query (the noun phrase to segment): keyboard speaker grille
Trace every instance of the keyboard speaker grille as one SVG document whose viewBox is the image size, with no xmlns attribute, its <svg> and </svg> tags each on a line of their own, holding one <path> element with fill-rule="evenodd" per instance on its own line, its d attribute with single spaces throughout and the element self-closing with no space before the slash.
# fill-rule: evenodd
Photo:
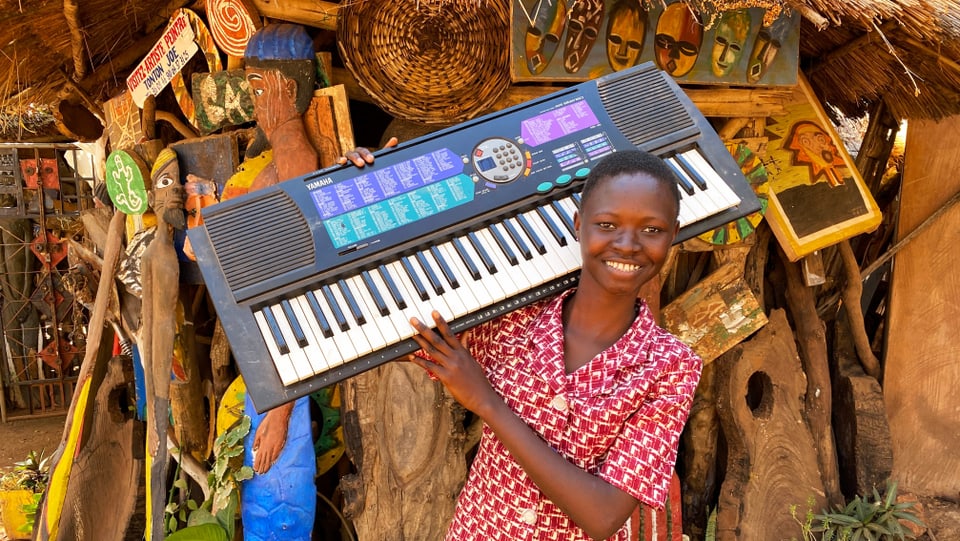
<svg viewBox="0 0 960 541">
<path fill-rule="evenodd" d="M 235 291 L 307 266 L 313 266 L 315 259 L 314 243 L 309 226 L 293 200 L 284 191 L 277 191 L 266 196 L 252 200 L 246 205 L 232 209 L 230 213 L 216 214 L 206 219 L 204 224 L 206 228 L 229 287 Z"/>
<path fill-rule="evenodd" d="M 682 92 L 676 84 L 672 85 L 666 80 L 667 75 L 656 69 L 631 71 L 621 77 L 609 77 L 598 81 L 597 88 L 605 109 L 618 129 L 625 135 L 632 144 L 644 150 L 653 151 L 667 139 L 675 138 L 677 133 L 690 128 L 696 128 L 694 120 L 681 102 L 676 93 Z"/>
</svg>

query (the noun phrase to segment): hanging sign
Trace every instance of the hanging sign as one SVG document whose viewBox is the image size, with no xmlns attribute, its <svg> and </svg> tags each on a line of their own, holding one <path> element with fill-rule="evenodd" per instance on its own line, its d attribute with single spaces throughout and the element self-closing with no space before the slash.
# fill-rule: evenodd
<svg viewBox="0 0 960 541">
<path fill-rule="evenodd" d="M 106 183 L 108 192 L 115 208 L 129 215 L 142 215 L 147 209 L 148 203 L 145 179 L 149 179 L 149 172 L 145 164 L 136 154 L 123 150 L 115 150 L 108 156 L 106 166 Z"/>
<path fill-rule="evenodd" d="M 127 78 L 127 86 L 135 103 L 141 108 L 148 95 L 156 96 L 186 64 L 199 49 L 187 13 L 182 9 L 168 24 L 162 36 L 147 55 Z"/>
</svg>

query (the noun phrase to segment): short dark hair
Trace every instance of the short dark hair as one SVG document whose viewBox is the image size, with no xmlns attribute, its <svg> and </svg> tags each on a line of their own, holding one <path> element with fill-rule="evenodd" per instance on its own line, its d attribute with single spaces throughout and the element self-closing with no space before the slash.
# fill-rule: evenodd
<svg viewBox="0 0 960 541">
<path fill-rule="evenodd" d="M 624 174 L 644 173 L 650 175 L 662 185 L 668 188 L 676 202 L 678 212 L 680 203 L 679 181 L 673 169 L 661 158 L 647 151 L 637 149 L 619 151 L 602 158 L 590 172 L 581 191 L 581 208 L 588 199 L 597 185 L 610 178 Z"/>
</svg>

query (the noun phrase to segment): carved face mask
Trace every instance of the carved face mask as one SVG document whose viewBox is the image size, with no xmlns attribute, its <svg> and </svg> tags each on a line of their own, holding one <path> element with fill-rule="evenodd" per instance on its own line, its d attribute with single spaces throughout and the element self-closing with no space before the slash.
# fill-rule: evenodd
<svg viewBox="0 0 960 541">
<path fill-rule="evenodd" d="M 273 128 L 288 120 L 299 116 L 296 105 L 297 91 L 297 81 L 289 78 L 278 70 L 246 67 L 246 77 L 253 95 L 254 109 L 254 115 L 259 125 L 269 134 Z"/>
<path fill-rule="evenodd" d="M 697 59 L 702 43 L 702 27 L 699 21 L 684 3 L 675 3 L 666 7 L 660 17 L 657 26 L 654 44 L 655 48 L 657 65 L 674 77 L 682 76 L 688 73 L 693 67 Z"/>
<path fill-rule="evenodd" d="M 747 81 L 751 83 L 757 83 L 768 70 L 779 50 L 790 29 L 790 17 L 782 15 L 768 27 L 761 28 L 756 39 L 748 62 L 747 73 Z"/>
<path fill-rule="evenodd" d="M 604 13 L 604 0 L 577 0 L 570 9 L 570 15 L 567 25 L 564 53 L 564 69 L 569 73 L 576 73 L 584 64 L 590 51 L 597 40 Z"/>
<path fill-rule="evenodd" d="M 724 77 L 730 74 L 740 61 L 749 31 L 751 23 L 750 13 L 745 9 L 725 12 L 721 17 L 716 30 L 711 57 L 711 66 L 713 74 L 719 77 Z"/>
<path fill-rule="evenodd" d="M 607 44 L 607 57 L 612 70 L 619 71 L 628 68 L 636 64 L 642 50 L 647 26 L 646 13 L 638 3 L 621 0 L 614 5 L 608 18 L 606 38 Z"/>
<path fill-rule="evenodd" d="M 567 12 L 565 0 L 542 0 L 538 5 L 535 18 L 527 29 L 525 35 L 525 51 L 528 69 L 532 75 L 538 74 L 545 70 L 559 47 L 560 37 L 565 29 Z"/>
<path fill-rule="evenodd" d="M 186 228 L 186 218 L 184 212 L 184 190 L 179 178 L 179 166 L 176 155 L 171 149 L 165 148 L 157 157 L 151 175 L 153 185 L 150 195 L 151 205 L 158 217 L 162 217 L 163 221 L 177 229 L 182 230 Z"/>
</svg>

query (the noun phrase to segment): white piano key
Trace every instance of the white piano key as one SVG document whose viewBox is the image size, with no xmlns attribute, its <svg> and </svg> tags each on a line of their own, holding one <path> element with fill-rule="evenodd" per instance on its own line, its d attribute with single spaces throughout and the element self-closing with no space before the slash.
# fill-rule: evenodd
<svg viewBox="0 0 960 541">
<path fill-rule="evenodd" d="M 476 267 L 481 277 L 478 281 L 490 295 L 494 303 L 506 299 L 506 294 L 502 286 L 498 281 L 499 272 L 492 274 L 483 262 L 482 258 L 469 238 L 462 237 L 460 244 L 466 256 L 469 257 Z"/>
<path fill-rule="evenodd" d="M 372 298 L 361 278 L 358 274 L 345 280 L 358 297 L 358 301 L 367 315 L 367 323 L 363 326 L 372 350 L 382 349 L 388 345 L 399 341 L 399 335 L 392 322 L 379 314 Z"/>
<path fill-rule="evenodd" d="M 386 292 L 386 298 L 390 312 L 386 317 L 392 324 L 398 335 L 398 341 L 408 338 L 413 335 L 413 329 L 409 323 L 409 319 L 404 310 L 399 307 L 388 291 L 389 289 L 386 283 L 379 272 L 371 272 L 372 281 L 381 292 Z M 406 294 L 401 285 L 395 283 L 395 285 L 401 293 L 404 297 Z"/>
<path fill-rule="evenodd" d="M 443 298 L 436 295 L 430 286 L 427 278 L 419 263 L 412 257 L 410 257 L 411 264 L 408 268 L 417 275 L 421 283 L 427 288 L 429 299 L 422 303 L 428 308 L 425 310 L 427 318 L 423 320 L 429 325 L 432 325 L 432 319 L 429 314 L 433 310 L 439 312 L 444 319 L 449 320 L 453 319 L 452 315 L 452 311 Z"/>
<path fill-rule="evenodd" d="M 516 272 L 521 273 L 528 278 L 529 284 L 528 289 L 539 285 L 548 280 L 548 273 L 544 274 L 544 270 L 537 260 L 531 257 L 529 260 L 520 256 L 516 267 Z M 500 224 L 497 224 L 504 233 L 505 239 L 508 243 L 514 243 L 513 239 Z"/>
<path fill-rule="evenodd" d="M 297 379 L 301 380 L 312 375 L 312 368 L 303 349 L 298 343 L 289 322 L 280 305 L 278 304 L 270 307 L 281 331 L 290 349 L 289 358 L 297 375 Z"/>
<path fill-rule="evenodd" d="M 560 246 L 545 224 L 539 219 L 539 215 L 534 211 L 530 211 L 527 215 L 528 221 L 532 227 L 543 241 L 546 249 L 546 253 L 543 257 L 546 265 L 548 265 L 552 272 L 553 278 L 559 277 L 579 268 L 579 258 L 575 257 L 575 249 L 578 245 L 575 243 Z"/>
<path fill-rule="evenodd" d="M 448 318 L 448 321 L 464 315 L 472 311 L 469 305 L 462 297 L 460 288 L 454 289 L 446 280 L 440 268 L 439 264 L 429 250 L 426 250 L 421 253 L 425 263 L 430 264 L 437 278 L 444 286 L 443 293 L 436 296 L 443 299 L 450 311 L 451 318 Z"/>
<path fill-rule="evenodd" d="M 357 357 L 357 350 L 347 333 L 337 326 L 333 317 L 331 308 L 327 299 L 319 289 L 313 292 L 324 315 L 331 324 L 333 332 L 333 340 L 340 354 L 335 365 L 328 360 L 328 364 L 332 367 L 337 366 Z M 330 300 L 337 300 L 334 297 Z"/>
<path fill-rule="evenodd" d="M 409 319 L 415 317 L 424 322 L 431 322 L 430 312 L 431 308 L 427 301 L 421 300 L 419 296 L 415 293 L 415 289 L 403 265 L 397 260 L 386 265 L 398 288 L 404 291 L 404 296 L 407 302 L 407 308 L 403 311 L 409 322 Z"/>
<path fill-rule="evenodd" d="M 363 330 L 350 318 L 350 328 L 344 333 L 355 349 L 357 353 L 349 359 L 343 359 L 346 361 L 364 354 L 372 350 Z M 342 309 L 348 305 L 342 294 L 339 287 L 331 286 L 331 290 L 336 301 Z M 347 308 L 347 312 L 349 315 L 349 309 Z"/>
<path fill-rule="evenodd" d="M 298 376 L 288 355 L 281 354 L 273 337 L 266 319 L 260 310 L 255 310 L 253 314 L 266 347 L 270 355 L 271 359 L 281 381 L 285 385 L 290 385 L 299 381 Z"/>
<path fill-rule="evenodd" d="M 697 170 L 708 185 L 707 192 L 711 192 L 710 196 L 715 205 L 712 214 L 715 214 L 739 204 L 741 200 L 723 178 L 722 178 L 697 149 L 693 149 L 682 154 Z"/>
<path fill-rule="evenodd" d="M 468 307 L 468 312 L 474 311 L 480 307 L 487 306 L 492 303 L 492 299 L 486 291 L 470 275 L 459 255 L 456 252 L 455 248 L 451 242 L 447 242 L 436 246 L 437 251 L 441 253 L 453 273 L 457 276 L 459 285 L 456 289 L 462 300 Z"/>
<path fill-rule="evenodd" d="M 475 233 L 482 247 L 493 260 L 498 271 L 494 276 L 500 283 L 506 296 L 509 297 L 530 287 L 528 278 L 520 274 L 515 272 L 514 267 L 509 263 L 490 232 L 485 229 L 481 229 Z"/>
<path fill-rule="evenodd" d="M 311 307 L 306 295 L 301 295 L 293 299 L 295 308 L 300 311 L 313 337 L 308 353 L 311 363 L 318 372 L 328 369 L 340 363 L 341 355 L 332 337 L 325 336 Z"/>
</svg>

